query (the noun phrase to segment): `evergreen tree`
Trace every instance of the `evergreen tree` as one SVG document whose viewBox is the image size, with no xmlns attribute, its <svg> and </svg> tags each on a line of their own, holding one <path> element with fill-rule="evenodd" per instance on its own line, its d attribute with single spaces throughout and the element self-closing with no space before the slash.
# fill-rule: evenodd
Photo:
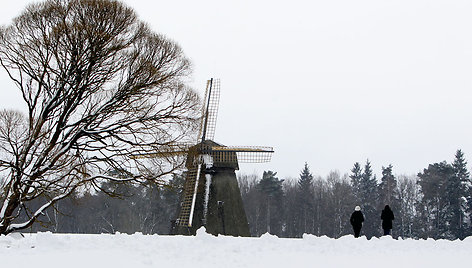
<svg viewBox="0 0 472 268">
<path fill-rule="evenodd" d="M 392 206 L 396 205 L 397 201 L 396 193 L 397 183 L 395 176 L 392 173 L 393 166 L 389 165 L 388 167 L 382 167 L 382 176 L 381 181 L 379 185 L 379 189 L 380 207 L 383 208 L 383 206 L 388 205 L 392 207 Z"/>
<path fill-rule="evenodd" d="M 261 204 L 266 212 L 264 217 L 262 217 L 262 220 L 265 220 L 266 226 L 265 232 L 281 236 L 282 232 L 282 227 L 283 207 L 282 203 L 283 199 L 283 190 L 282 186 L 283 180 L 279 180 L 276 176 L 277 172 L 268 171 L 264 171 L 262 179 L 257 186 L 257 188 L 261 194 L 262 199 L 265 200 Z"/>
<path fill-rule="evenodd" d="M 454 169 L 454 177 L 449 186 L 449 190 L 450 200 L 452 207 L 452 213 L 451 217 L 456 217 L 456 219 L 450 219 L 454 222 L 457 221 L 456 236 L 462 239 L 466 236 L 470 234 L 470 218 L 466 215 L 470 215 L 471 212 L 469 204 L 471 197 L 470 193 L 471 187 L 470 174 L 467 169 L 467 163 L 464 156 L 464 153 L 460 150 L 456 150 L 455 159 L 452 165 Z"/>
<path fill-rule="evenodd" d="M 376 177 L 372 171 L 371 165 L 369 160 L 367 160 L 362 175 L 359 187 L 360 199 L 360 203 L 363 210 L 364 216 L 366 220 L 364 224 L 363 231 L 365 235 L 369 238 L 373 236 L 378 236 L 380 232 L 379 223 L 379 219 L 380 215 L 377 210 L 378 198 L 378 193 Z"/>
<path fill-rule="evenodd" d="M 351 184 L 353 189 L 353 193 L 355 198 L 355 203 L 357 203 L 361 201 L 361 193 L 360 186 L 362 178 L 362 169 L 360 164 L 358 163 L 360 162 L 356 162 L 351 170 L 351 173 L 353 173 L 349 176 L 351 180 Z"/>
<path fill-rule="evenodd" d="M 423 194 L 423 198 L 417 211 L 419 212 L 421 219 L 421 225 L 424 226 L 422 232 L 425 237 L 431 237 L 437 239 L 441 238 L 446 239 L 450 239 L 454 238 L 450 224 L 456 224 L 451 221 L 451 197 L 453 185 L 456 185 L 454 178 L 454 170 L 452 166 L 444 161 L 443 162 L 431 164 L 423 172 L 418 174 L 418 182 L 421 187 L 421 193 Z"/>
<path fill-rule="evenodd" d="M 312 225 L 313 226 L 312 222 L 314 218 L 313 215 L 313 176 L 310 171 L 307 162 L 302 170 L 297 185 L 297 201 L 296 208 L 298 212 L 298 217 L 300 225 L 299 230 L 299 237 L 304 233 L 309 233 Z"/>
<path fill-rule="evenodd" d="M 304 167 L 300 174 L 300 178 L 298 181 L 298 186 L 300 191 L 303 192 L 308 192 L 308 193 L 312 192 L 313 180 L 313 176 L 310 171 L 309 167 L 307 163 L 305 163 Z"/>
<path fill-rule="evenodd" d="M 445 212 L 445 216 L 447 224 L 448 234 L 446 238 L 450 239 L 463 238 L 463 232 L 462 221 L 464 217 L 462 209 L 462 200 L 461 183 L 459 178 L 454 174 L 448 178 L 446 182 L 446 188 L 445 197 L 447 206 Z"/>
</svg>

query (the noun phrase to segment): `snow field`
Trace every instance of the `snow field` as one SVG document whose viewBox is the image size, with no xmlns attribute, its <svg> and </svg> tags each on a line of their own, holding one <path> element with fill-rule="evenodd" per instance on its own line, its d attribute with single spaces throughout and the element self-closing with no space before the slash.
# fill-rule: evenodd
<svg viewBox="0 0 472 268">
<path fill-rule="evenodd" d="M 301 239 L 285 239 L 266 234 L 259 238 L 215 237 L 200 229 L 195 237 L 175 236 L 143 235 L 139 233 L 131 235 L 117 233 L 96 235 L 86 234 L 54 234 L 49 232 L 33 234 L 25 234 L 24 238 L 17 234 L 0 237 L 0 253 L 1 267 L 35 267 L 39 268 L 68 267 L 126 267 L 130 268 L 149 267 L 291 267 L 297 266 L 312 267 L 449 267 L 468 266 L 472 249 L 472 236 L 462 241 L 401 239 L 395 240 L 389 237 L 375 238 L 368 240 L 364 237 L 357 239 L 350 235 L 336 239 L 306 235 Z"/>
</svg>

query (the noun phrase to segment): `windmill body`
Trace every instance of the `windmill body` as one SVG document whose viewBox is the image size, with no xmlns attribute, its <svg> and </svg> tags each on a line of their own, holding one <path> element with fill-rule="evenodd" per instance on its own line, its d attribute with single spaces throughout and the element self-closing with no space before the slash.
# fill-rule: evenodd
<svg viewBox="0 0 472 268">
<path fill-rule="evenodd" d="M 194 234 L 201 226 L 205 226 L 207 232 L 215 235 L 220 234 L 238 236 L 250 236 L 249 228 L 235 172 L 238 168 L 237 153 L 231 151 L 222 153 L 217 151 L 207 151 L 206 154 L 196 154 L 202 158 L 202 166 L 196 187 L 191 179 L 187 179 L 184 194 L 184 201 L 187 195 L 195 194 L 195 201 L 191 223 L 186 221 L 186 215 L 190 215 L 190 211 L 186 211 L 185 204 L 183 201 L 180 211 L 176 229 L 176 234 Z M 194 149 L 218 147 L 223 146 L 210 140 L 205 140 Z M 190 170 L 194 168 L 192 156 L 187 158 L 187 168 Z M 196 190 L 194 193 L 192 189 Z"/>
</svg>

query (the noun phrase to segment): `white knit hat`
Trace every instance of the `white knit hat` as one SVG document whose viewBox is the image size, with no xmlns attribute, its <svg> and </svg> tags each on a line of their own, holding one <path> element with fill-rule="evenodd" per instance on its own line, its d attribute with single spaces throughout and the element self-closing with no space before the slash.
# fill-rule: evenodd
<svg viewBox="0 0 472 268">
<path fill-rule="evenodd" d="M 361 210 L 360 206 L 356 206 L 355 209 L 355 211 L 360 211 Z"/>
</svg>

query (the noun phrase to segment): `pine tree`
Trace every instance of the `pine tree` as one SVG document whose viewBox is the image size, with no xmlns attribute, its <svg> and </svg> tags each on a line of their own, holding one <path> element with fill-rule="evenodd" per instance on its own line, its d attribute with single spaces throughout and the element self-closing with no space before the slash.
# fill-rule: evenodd
<svg viewBox="0 0 472 268">
<path fill-rule="evenodd" d="M 444 161 L 443 162 L 431 164 L 423 172 L 418 174 L 418 182 L 421 187 L 421 193 L 423 194 L 423 198 L 417 210 L 420 214 L 421 218 L 421 223 L 424 227 L 423 232 L 426 237 L 449 239 L 454 239 L 451 229 L 451 224 L 455 224 L 451 220 L 451 201 L 450 203 L 454 183 L 454 170 L 452 166 Z"/>
<path fill-rule="evenodd" d="M 379 205 L 382 209 L 385 205 L 389 205 L 393 210 L 398 203 L 398 198 L 396 192 L 397 185 L 397 181 L 395 177 L 392 173 L 393 166 L 389 165 L 388 167 L 382 167 L 382 176 L 381 181 L 379 185 L 379 199 L 380 203 Z"/>
<path fill-rule="evenodd" d="M 310 226 L 312 226 L 313 216 L 313 176 L 310 171 L 307 162 L 304 167 L 300 174 L 300 178 L 297 184 L 297 203 L 298 217 L 300 225 L 299 231 L 300 231 L 299 235 L 302 235 L 304 233 L 309 233 Z"/>
<path fill-rule="evenodd" d="M 378 223 L 379 215 L 376 208 L 378 203 L 378 193 L 376 177 L 372 171 L 371 165 L 369 160 L 367 160 L 364 169 L 360 183 L 360 197 L 361 207 L 363 208 L 364 216 L 366 220 L 363 228 L 365 235 L 369 238 L 373 236 L 379 235 L 379 225 Z"/>
<path fill-rule="evenodd" d="M 262 205 L 266 212 L 265 214 L 266 232 L 280 236 L 282 233 L 282 219 L 283 213 L 282 208 L 283 194 L 283 190 L 282 186 L 283 180 L 279 180 L 276 176 L 277 172 L 268 171 L 264 171 L 262 179 L 257 186 L 257 189 L 260 191 L 262 199 L 264 200 Z"/>
<path fill-rule="evenodd" d="M 309 167 L 307 163 L 305 163 L 304 167 L 300 174 L 300 178 L 298 181 L 298 186 L 300 191 L 312 191 L 313 181 L 313 176 L 310 171 Z"/>
<path fill-rule="evenodd" d="M 455 177 L 449 186 L 450 190 L 451 200 L 455 213 L 451 217 L 456 217 L 457 223 L 456 233 L 457 237 L 462 239 L 466 236 L 470 234 L 470 218 L 466 215 L 470 215 L 471 209 L 469 205 L 471 201 L 471 197 L 470 192 L 472 188 L 470 178 L 470 174 L 467 169 L 467 163 L 464 156 L 464 153 L 460 150 L 456 150 L 455 159 L 452 165 L 454 169 L 454 173 Z"/>
<path fill-rule="evenodd" d="M 360 164 L 358 163 L 360 162 L 356 162 L 351 170 L 351 174 L 352 173 L 349 177 L 350 177 L 356 204 L 357 203 L 361 201 L 360 195 L 361 196 L 360 190 L 360 186 L 362 178 L 362 169 Z"/>
</svg>

